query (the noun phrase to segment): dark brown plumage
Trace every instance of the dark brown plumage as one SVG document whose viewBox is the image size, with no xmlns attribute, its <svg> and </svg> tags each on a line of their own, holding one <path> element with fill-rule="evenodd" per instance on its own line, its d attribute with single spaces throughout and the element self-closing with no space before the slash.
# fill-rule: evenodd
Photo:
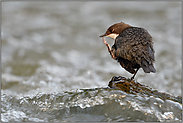
<svg viewBox="0 0 183 123">
<path fill-rule="evenodd" d="M 145 73 L 149 73 L 151 72 L 155 73 L 156 71 L 153 65 L 153 64 L 155 60 L 154 54 L 153 43 L 151 35 L 145 29 L 138 27 L 133 27 L 129 25 L 122 22 L 113 25 L 108 28 L 105 34 L 100 36 L 101 37 L 103 37 L 103 41 L 106 45 L 108 47 L 108 51 L 109 51 L 113 59 L 117 60 L 123 68 L 132 74 L 134 74 L 131 79 L 134 79 L 135 76 L 140 67 L 141 68 L 143 69 Z M 107 36 L 112 38 L 115 39 L 115 42 L 111 49 L 109 45 L 104 39 L 104 36 Z"/>
</svg>

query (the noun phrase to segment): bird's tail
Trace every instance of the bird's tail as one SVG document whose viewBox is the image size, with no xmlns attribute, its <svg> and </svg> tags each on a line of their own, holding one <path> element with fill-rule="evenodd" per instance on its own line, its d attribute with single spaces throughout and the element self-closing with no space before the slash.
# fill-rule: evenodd
<svg viewBox="0 0 183 123">
<path fill-rule="evenodd" d="M 142 62 L 142 67 L 145 73 L 150 73 L 151 72 L 155 73 L 156 71 L 156 70 L 153 65 L 154 64 L 148 64 L 144 59 Z"/>
</svg>

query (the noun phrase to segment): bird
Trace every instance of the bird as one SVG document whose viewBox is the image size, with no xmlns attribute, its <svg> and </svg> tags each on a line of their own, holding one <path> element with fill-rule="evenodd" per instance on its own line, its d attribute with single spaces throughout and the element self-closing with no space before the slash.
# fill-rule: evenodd
<svg viewBox="0 0 183 123">
<path fill-rule="evenodd" d="M 155 63 L 155 58 L 154 54 L 155 52 L 153 46 L 153 42 L 152 37 L 148 32 L 146 29 L 139 27 L 132 26 L 123 22 L 119 22 L 121 23 L 116 23 L 110 26 L 104 34 L 99 36 L 103 38 L 103 43 L 106 45 L 111 56 L 114 60 L 117 60 L 121 66 L 123 68 L 130 73 L 134 75 L 131 78 L 131 80 L 133 80 L 139 69 L 142 68 L 145 73 L 151 73 L 149 72 L 155 73 L 156 71 L 155 67 L 153 65 L 154 61 Z M 111 48 L 110 46 L 105 40 L 105 36 L 109 37 L 115 40 L 114 44 Z"/>
</svg>

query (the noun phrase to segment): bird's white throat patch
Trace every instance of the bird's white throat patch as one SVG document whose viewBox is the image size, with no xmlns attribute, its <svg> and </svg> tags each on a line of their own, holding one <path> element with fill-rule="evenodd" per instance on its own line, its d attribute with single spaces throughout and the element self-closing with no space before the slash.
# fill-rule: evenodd
<svg viewBox="0 0 183 123">
<path fill-rule="evenodd" d="M 114 33 L 107 35 L 107 36 L 114 39 L 114 41 L 119 34 L 115 34 Z"/>
</svg>

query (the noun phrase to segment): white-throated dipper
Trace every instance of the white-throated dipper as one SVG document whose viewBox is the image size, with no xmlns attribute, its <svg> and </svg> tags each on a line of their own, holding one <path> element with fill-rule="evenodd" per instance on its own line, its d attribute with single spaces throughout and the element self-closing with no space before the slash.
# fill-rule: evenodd
<svg viewBox="0 0 183 123">
<path fill-rule="evenodd" d="M 138 27 L 134 27 L 125 23 L 121 22 L 122 23 L 117 23 L 109 27 L 105 33 L 99 37 L 103 37 L 103 41 L 106 46 L 107 46 L 108 50 L 111 55 L 111 57 L 119 62 L 122 67 L 133 75 L 131 78 L 132 81 L 140 67 L 141 68 L 142 68 L 145 73 L 149 73 L 151 72 L 155 73 L 157 71 L 156 70 L 153 65 L 153 64 L 155 60 L 154 54 L 153 43 L 151 35 L 148 33 L 146 29 Z M 115 41 L 114 46 L 113 44 L 112 49 L 109 44 L 105 41 L 104 36 L 107 36 L 113 38 Z"/>
</svg>

